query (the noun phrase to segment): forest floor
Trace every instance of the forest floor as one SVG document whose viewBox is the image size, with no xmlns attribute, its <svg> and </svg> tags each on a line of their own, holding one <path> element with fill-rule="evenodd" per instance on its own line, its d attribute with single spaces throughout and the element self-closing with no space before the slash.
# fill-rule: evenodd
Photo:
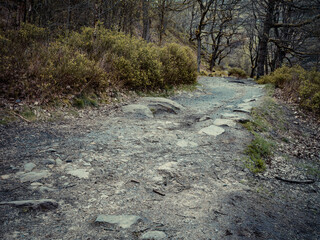
<svg viewBox="0 0 320 240">
<path fill-rule="evenodd" d="M 169 99 L 141 98 L 117 108 L 104 107 L 82 110 L 79 115 L 51 122 L 15 123 L 0 126 L 0 239 L 200 239 L 320 239 L 320 152 L 320 135 L 319 124 L 294 108 L 274 99 L 275 108 L 264 106 L 266 92 L 264 87 L 249 80 L 202 77 L 196 91 L 178 93 Z M 277 118 L 268 118 L 270 127 L 267 132 L 275 147 L 264 173 L 253 174 L 245 166 L 246 159 L 245 148 L 255 138 L 242 124 L 252 119 L 250 115 L 252 108 L 261 106 L 269 111 L 280 111 Z"/>
</svg>

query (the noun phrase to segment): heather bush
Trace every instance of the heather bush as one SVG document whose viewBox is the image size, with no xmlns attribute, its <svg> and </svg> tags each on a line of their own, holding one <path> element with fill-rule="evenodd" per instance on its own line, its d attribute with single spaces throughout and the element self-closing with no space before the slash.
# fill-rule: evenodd
<svg viewBox="0 0 320 240">
<path fill-rule="evenodd" d="M 272 73 L 259 79 L 257 82 L 263 84 L 268 83 L 272 83 L 277 87 L 283 89 L 284 97 L 300 104 L 304 108 L 314 112 L 319 115 L 320 113 L 320 72 L 313 70 L 308 71 L 299 66 L 295 66 L 290 68 L 285 66 L 278 69 Z"/>
<path fill-rule="evenodd" d="M 245 78 L 247 77 L 247 73 L 243 70 L 239 68 L 232 68 L 228 71 L 228 75 L 231 76 L 233 76 L 239 78 Z"/>
<path fill-rule="evenodd" d="M 112 87 L 123 88 L 136 91 L 157 91 L 167 89 L 175 85 L 195 83 L 197 74 L 192 52 L 187 48 L 173 43 L 162 48 L 137 38 L 103 28 L 99 24 L 96 28 L 84 27 L 78 32 L 70 32 L 67 37 L 62 35 L 50 41 L 46 39 L 46 30 L 26 23 L 17 31 L 0 32 L 0 58 L 1 68 L 0 79 L 5 87 L 1 88 L 2 93 L 9 97 L 29 99 L 37 99 L 41 102 L 49 102 L 58 99 L 75 99 L 86 94 L 93 93 L 100 96 Z"/>
</svg>

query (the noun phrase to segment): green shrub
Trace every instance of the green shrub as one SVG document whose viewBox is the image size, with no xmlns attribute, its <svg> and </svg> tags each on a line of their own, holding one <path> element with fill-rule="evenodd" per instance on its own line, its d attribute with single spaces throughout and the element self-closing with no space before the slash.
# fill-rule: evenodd
<svg viewBox="0 0 320 240">
<path fill-rule="evenodd" d="M 238 78 L 247 78 L 247 73 L 243 70 L 239 68 L 232 68 L 227 72 L 229 72 L 228 75 L 230 76 L 234 76 Z"/>
<path fill-rule="evenodd" d="M 272 83 L 277 87 L 283 89 L 285 98 L 293 100 L 298 103 L 304 108 L 314 112 L 319 115 L 320 113 L 320 72 L 315 70 L 307 71 L 299 66 L 295 66 L 290 68 L 285 66 L 276 70 L 272 73 L 259 79 L 257 82 L 263 84 L 268 83 Z"/>
<path fill-rule="evenodd" d="M 197 74 L 197 67 L 196 62 L 190 49 L 186 47 L 181 47 L 180 45 L 172 43 L 167 45 L 161 49 L 160 56 L 160 60 L 162 63 L 162 75 L 166 86 L 172 86 L 182 84 L 193 84 L 196 82 Z"/>
<path fill-rule="evenodd" d="M 94 93 L 102 96 L 108 88 L 114 87 L 146 92 L 153 91 L 165 90 L 177 85 L 195 83 L 197 75 L 195 61 L 190 49 L 174 44 L 167 45 L 162 48 L 154 44 L 148 43 L 140 39 L 117 32 L 105 29 L 100 25 L 95 28 L 85 27 L 78 32 L 70 32 L 67 37 L 61 35 L 56 39 L 46 40 L 46 30 L 29 24 L 25 24 L 18 30 L 14 31 L 0 32 L 0 81 L 6 86 L 0 90 L 8 97 L 32 99 L 36 98 L 43 102 L 56 101 L 60 99 L 71 99 L 82 94 Z"/>
</svg>

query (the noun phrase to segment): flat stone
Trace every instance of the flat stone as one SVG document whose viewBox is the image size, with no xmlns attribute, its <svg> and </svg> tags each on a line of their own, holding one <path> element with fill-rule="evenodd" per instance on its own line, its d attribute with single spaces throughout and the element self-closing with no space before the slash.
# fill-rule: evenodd
<svg viewBox="0 0 320 240">
<path fill-rule="evenodd" d="M 246 114 L 242 113 L 237 113 L 239 114 L 233 113 L 225 113 L 221 115 L 221 118 L 226 119 L 230 119 L 240 122 L 246 122 L 250 120 L 250 116 Z"/>
<path fill-rule="evenodd" d="M 122 107 L 122 111 L 126 114 L 132 115 L 136 117 L 143 118 L 152 118 L 154 117 L 152 112 L 147 106 L 138 104 L 130 104 L 132 105 L 127 105 Z"/>
<path fill-rule="evenodd" d="M 147 232 L 142 235 L 141 235 L 140 239 L 149 240 L 154 240 L 163 239 L 167 238 L 167 236 L 164 232 L 160 231 L 149 231 Z"/>
<path fill-rule="evenodd" d="M 22 174 L 21 173 L 20 180 L 22 182 L 34 182 L 39 180 L 45 178 L 49 177 L 51 174 L 48 170 L 44 170 L 42 171 L 34 172 L 30 172 Z"/>
<path fill-rule="evenodd" d="M 232 120 L 228 119 L 216 119 L 213 124 L 217 126 L 223 126 L 234 127 L 236 126 L 236 122 Z"/>
<path fill-rule="evenodd" d="M 200 118 L 199 121 L 200 122 L 206 121 L 211 119 L 212 118 L 208 116 L 204 116 Z"/>
<path fill-rule="evenodd" d="M 226 131 L 222 128 L 214 125 L 210 125 L 212 126 L 209 126 L 200 130 L 199 133 L 202 134 L 206 134 L 211 136 L 215 136 L 215 137 L 220 135 Z"/>
<path fill-rule="evenodd" d="M 41 199 L 39 200 L 28 200 L 16 201 L 4 202 L 0 202 L 0 205 L 7 205 L 20 208 L 21 207 L 25 207 L 35 209 L 40 209 L 38 208 L 45 209 L 54 209 L 58 207 L 59 205 L 55 200 L 49 199 Z"/>
<path fill-rule="evenodd" d="M 83 179 L 89 179 L 89 171 L 88 173 L 86 169 L 76 169 L 74 170 L 69 170 L 67 173 L 73 176 Z"/>
<path fill-rule="evenodd" d="M 163 112 L 172 113 L 176 114 L 185 109 L 183 106 L 176 102 L 169 99 L 158 97 L 145 97 L 141 99 L 143 100 L 142 101 L 146 102 L 149 108 L 155 113 L 159 113 Z"/>
<path fill-rule="evenodd" d="M 56 163 L 57 162 L 53 159 L 46 159 L 42 161 L 43 164 L 48 165 L 55 165 Z"/>
<path fill-rule="evenodd" d="M 168 175 L 171 177 L 173 177 L 177 175 L 177 171 L 178 163 L 176 162 L 168 162 L 164 164 L 157 168 L 157 169 L 159 172 L 160 173 Z"/>
<path fill-rule="evenodd" d="M 129 228 L 140 220 L 142 220 L 142 218 L 138 216 L 132 215 L 100 215 L 96 218 L 95 222 L 98 223 L 105 223 L 113 225 L 117 225 L 121 227 L 122 228 Z"/>
<path fill-rule="evenodd" d="M 189 141 L 183 140 L 179 140 L 176 144 L 180 147 L 184 148 L 185 147 L 197 147 L 198 145 L 199 144 Z"/>
<path fill-rule="evenodd" d="M 252 104 L 248 103 L 243 103 L 241 104 L 240 104 L 236 107 L 238 108 L 233 111 L 238 112 L 251 113 L 252 108 L 253 108 Z"/>
<path fill-rule="evenodd" d="M 1 175 L 1 177 L 0 177 L 2 180 L 6 180 L 10 178 L 12 176 L 9 174 L 4 174 L 6 175 Z"/>
<path fill-rule="evenodd" d="M 36 166 L 34 163 L 30 162 L 31 163 L 26 163 L 24 166 L 24 170 L 25 172 L 29 172 L 33 170 Z"/>
</svg>

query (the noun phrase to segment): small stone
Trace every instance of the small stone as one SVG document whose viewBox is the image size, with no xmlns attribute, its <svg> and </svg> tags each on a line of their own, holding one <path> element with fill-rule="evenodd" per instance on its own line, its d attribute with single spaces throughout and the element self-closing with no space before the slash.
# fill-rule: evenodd
<svg viewBox="0 0 320 240">
<path fill-rule="evenodd" d="M 58 203 L 54 200 L 50 199 L 41 199 L 39 200 L 26 200 L 18 201 L 4 202 L 0 202 L 0 205 L 9 205 L 11 206 L 20 208 L 21 207 L 25 207 L 35 209 L 54 209 L 58 207 Z"/>
<path fill-rule="evenodd" d="M 31 163 L 26 163 L 24 166 L 24 170 L 25 172 L 29 172 L 33 170 L 36 166 L 34 163 L 30 162 Z"/>
<path fill-rule="evenodd" d="M 42 161 L 44 163 L 42 164 L 49 165 L 55 165 L 56 163 L 57 162 L 53 159 L 46 159 Z"/>
<path fill-rule="evenodd" d="M 59 158 L 58 157 L 55 161 L 55 162 L 57 166 L 61 166 L 63 163 L 63 161 Z"/>
<path fill-rule="evenodd" d="M 140 220 L 142 220 L 141 217 L 133 215 L 100 215 L 96 218 L 95 222 L 98 223 L 105 223 L 113 225 L 117 225 L 121 227 L 122 228 L 129 228 Z"/>
<path fill-rule="evenodd" d="M 160 231 L 149 231 L 145 233 L 140 237 L 140 239 L 151 240 L 165 239 L 167 236 L 164 232 Z"/>
<path fill-rule="evenodd" d="M 183 140 L 179 140 L 177 143 L 178 146 L 183 148 L 186 147 L 196 147 L 199 145 L 195 143 L 190 141 Z"/>
<path fill-rule="evenodd" d="M 69 170 L 67 173 L 73 176 L 83 179 L 89 179 L 89 172 L 86 171 L 86 169 L 76 169 L 74 170 Z"/>
<path fill-rule="evenodd" d="M 45 178 L 49 177 L 51 174 L 49 171 L 45 170 L 37 172 L 31 172 L 22 174 L 20 177 L 20 181 L 23 182 L 34 182 L 39 180 Z"/>
<path fill-rule="evenodd" d="M 169 162 L 164 164 L 159 167 L 158 168 L 159 173 L 161 173 L 171 176 L 169 177 L 173 177 L 177 175 L 177 169 L 178 163 L 176 162 Z"/>
<path fill-rule="evenodd" d="M 220 135 L 226 131 L 222 128 L 214 125 L 211 125 L 211 126 L 204 128 L 199 131 L 200 134 L 206 134 L 208 135 L 215 136 L 215 137 Z"/>
<path fill-rule="evenodd" d="M 11 175 L 9 174 L 5 174 L 7 175 L 3 175 L 0 177 L 2 180 L 6 180 L 9 179 Z"/>
</svg>

